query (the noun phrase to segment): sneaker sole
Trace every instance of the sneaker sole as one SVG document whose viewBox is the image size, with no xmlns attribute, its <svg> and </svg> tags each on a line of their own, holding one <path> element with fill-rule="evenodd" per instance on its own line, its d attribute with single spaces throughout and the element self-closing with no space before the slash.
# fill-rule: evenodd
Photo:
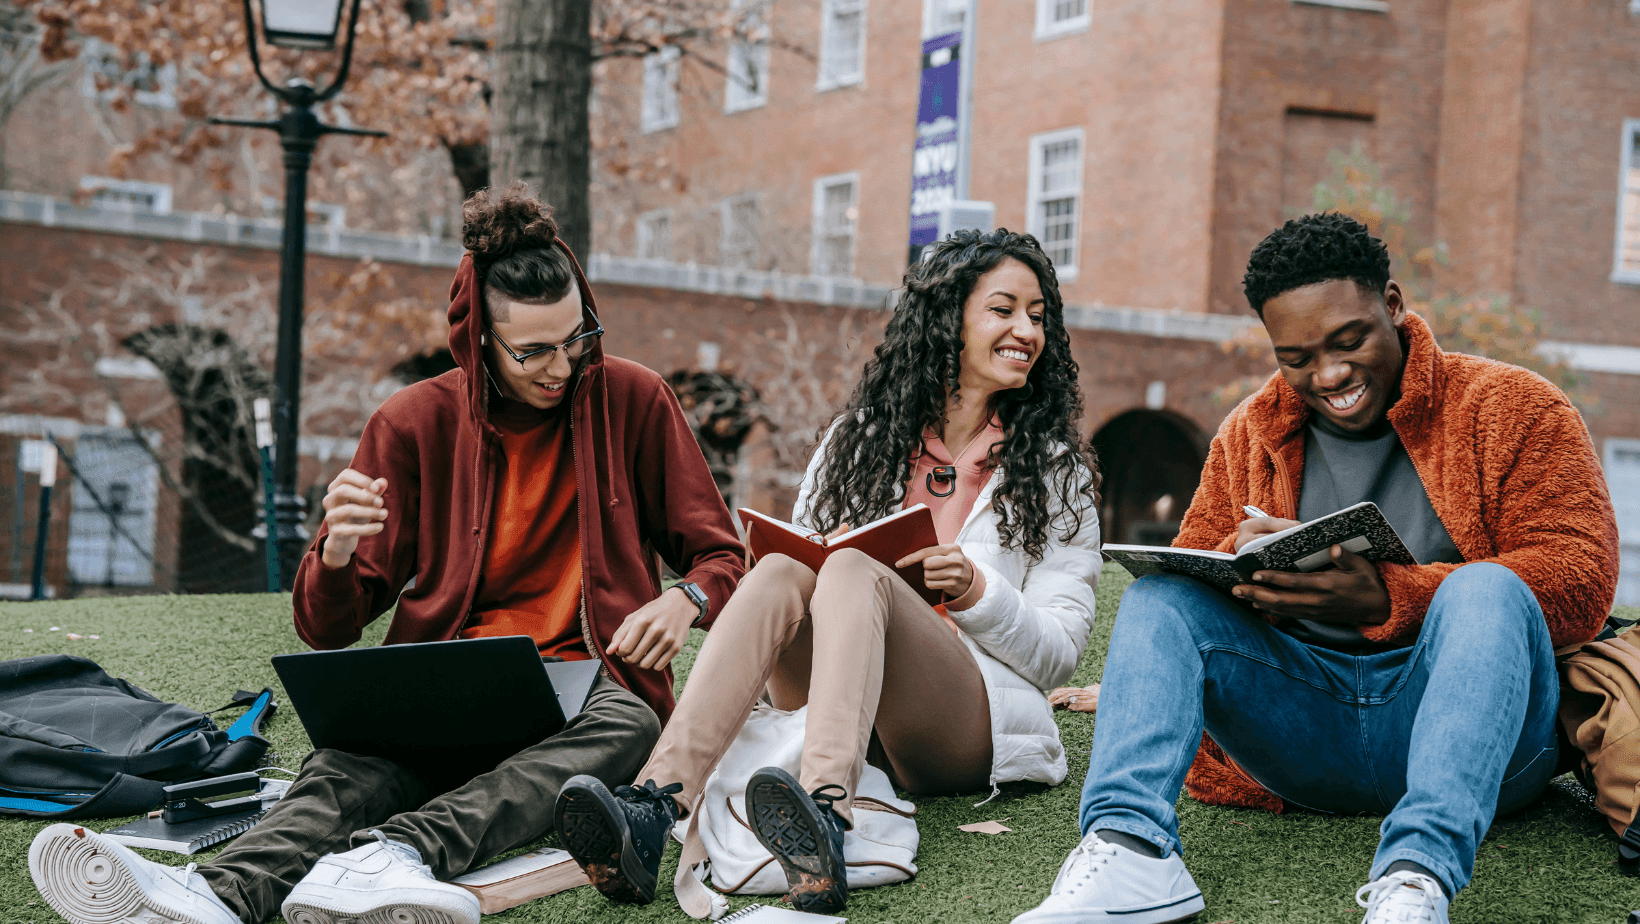
<svg viewBox="0 0 1640 924">
<path fill-rule="evenodd" d="M 28 856 L 29 870 L 36 887 L 49 906 L 72 924 L 112 924 L 133 920 L 170 922 L 174 924 L 212 924 L 207 920 L 147 895 L 140 883 L 144 877 L 135 874 L 127 863 L 132 854 L 96 837 L 81 827 L 61 822 L 46 829 L 31 843 Z"/>
<path fill-rule="evenodd" d="M 317 896 L 288 899 L 280 911 L 287 924 L 369 924 L 478 924 L 479 916 L 476 907 L 462 907 L 458 897 L 452 896 L 447 901 L 440 897 L 422 900 L 388 902 L 375 907 L 363 907 L 340 900 L 330 900 Z M 472 905 L 478 905 L 475 897 Z"/>
<path fill-rule="evenodd" d="M 1048 912 L 1032 911 L 1015 918 L 1013 924 L 1113 924 L 1118 921 L 1124 924 L 1180 924 L 1194 920 L 1205 910 L 1205 902 L 1201 892 L 1155 905 L 1110 911 L 1082 909 Z"/>
<path fill-rule="evenodd" d="M 792 907 L 799 911 L 822 914 L 835 914 L 845 909 L 848 892 L 844 858 L 837 854 L 813 803 L 790 774 L 778 768 L 767 768 L 754 774 L 748 784 L 747 806 L 755 835 L 781 865 L 787 879 Z"/>
<path fill-rule="evenodd" d="M 630 830 L 619 802 L 600 782 L 594 780 L 590 783 L 569 783 L 560 793 L 555 809 L 555 824 L 561 845 L 581 867 L 594 887 L 612 901 L 634 904 L 648 904 L 654 900 L 657 876 L 650 874 L 637 854 Z"/>
</svg>

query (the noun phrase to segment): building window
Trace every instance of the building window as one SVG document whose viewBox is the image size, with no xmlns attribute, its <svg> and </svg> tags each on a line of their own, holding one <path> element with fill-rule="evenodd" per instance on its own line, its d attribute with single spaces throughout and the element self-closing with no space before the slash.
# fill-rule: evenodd
<svg viewBox="0 0 1640 924">
<path fill-rule="evenodd" d="M 1037 11 L 1035 36 L 1039 41 L 1087 29 L 1091 21 L 1089 6 L 1089 0 L 1037 0 Z"/>
<path fill-rule="evenodd" d="M 671 215 L 670 210 L 656 210 L 639 216 L 636 223 L 636 256 L 641 259 L 662 260 L 670 260 L 672 247 L 670 225 Z"/>
<path fill-rule="evenodd" d="M 172 205 L 172 190 L 170 185 L 96 176 L 83 176 L 80 182 L 80 190 L 88 192 L 91 203 L 96 206 L 107 209 L 169 215 Z"/>
<path fill-rule="evenodd" d="M 866 26 L 865 0 L 822 0 L 822 13 L 819 88 L 824 89 L 860 83 L 863 79 Z"/>
<path fill-rule="evenodd" d="M 1065 282 L 1075 278 L 1079 236 L 1079 210 L 1082 187 L 1082 165 L 1083 131 L 1079 128 L 1032 136 L 1030 143 L 1029 190 L 1027 209 L 1029 227 L 1055 265 L 1058 277 Z"/>
<path fill-rule="evenodd" d="M 125 88 L 132 90 L 134 100 L 142 105 L 166 109 L 176 109 L 177 68 L 174 63 L 156 67 L 144 53 L 138 53 L 132 66 L 127 67 L 127 62 L 114 46 L 93 38 L 83 40 L 80 56 L 85 63 L 82 92 L 87 98 L 108 99 Z"/>
<path fill-rule="evenodd" d="M 962 30 L 969 0 L 924 0 L 923 37 L 925 39 Z"/>
<path fill-rule="evenodd" d="M 1640 284 L 1640 119 L 1629 119 L 1624 122 L 1621 156 L 1620 188 L 1613 281 Z"/>
<path fill-rule="evenodd" d="M 726 74 L 725 110 L 731 113 L 764 106 L 767 101 L 767 85 L 769 73 L 769 47 L 766 41 L 748 37 L 760 35 L 764 30 L 762 11 L 767 0 L 732 0 L 731 7 L 737 18 L 737 31 L 741 37 L 730 43 L 725 68 Z"/>
<path fill-rule="evenodd" d="M 668 46 L 643 58 L 643 89 L 641 119 L 641 131 L 650 132 L 676 127 L 679 122 L 679 76 L 681 51 L 675 46 Z"/>
<path fill-rule="evenodd" d="M 852 173 L 821 178 L 815 181 L 813 201 L 814 246 L 811 261 L 813 275 L 817 276 L 850 277 L 854 274 L 853 257 L 858 215 L 858 175 Z"/>
<path fill-rule="evenodd" d="M 722 230 L 720 240 L 720 265 L 724 267 L 747 269 L 756 267 L 761 229 L 760 209 L 757 197 L 749 194 L 730 198 L 722 204 Z"/>
</svg>

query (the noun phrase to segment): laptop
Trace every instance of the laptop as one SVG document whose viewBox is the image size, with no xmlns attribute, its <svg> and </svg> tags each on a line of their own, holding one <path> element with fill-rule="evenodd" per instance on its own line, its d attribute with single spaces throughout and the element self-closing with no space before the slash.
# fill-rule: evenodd
<svg viewBox="0 0 1640 924">
<path fill-rule="evenodd" d="M 533 640 L 525 635 L 285 654 L 270 659 L 314 747 L 336 749 L 413 764 L 491 766 L 557 733 L 582 709 L 602 663 L 596 660 L 543 662 Z"/>
</svg>

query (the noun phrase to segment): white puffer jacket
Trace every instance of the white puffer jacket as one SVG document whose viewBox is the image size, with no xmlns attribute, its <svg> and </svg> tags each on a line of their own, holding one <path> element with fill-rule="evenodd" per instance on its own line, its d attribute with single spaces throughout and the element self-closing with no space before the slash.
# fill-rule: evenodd
<svg viewBox="0 0 1640 924">
<path fill-rule="evenodd" d="M 1084 510 L 1081 528 L 1069 544 L 1055 531 L 1042 560 L 1033 565 L 1023 551 L 1003 548 L 991 502 L 999 474 L 994 473 L 975 502 L 956 540 L 965 554 L 986 576 L 985 592 L 971 609 L 949 613 L 980 666 L 989 699 L 993 747 L 991 785 L 1027 779 L 1056 785 L 1067 776 L 1066 758 L 1045 692 L 1070 680 L 1094 626 L 1096 585 L 1102 567 L 1097 511 Z M 831 433 L 812 456 L 793 510 L 793 523 L 816 529 L 808 519 L 820 469 Z M 1055 510 L 1054 523 L 1061 522 L 1060 511 Z"/>
</svg>

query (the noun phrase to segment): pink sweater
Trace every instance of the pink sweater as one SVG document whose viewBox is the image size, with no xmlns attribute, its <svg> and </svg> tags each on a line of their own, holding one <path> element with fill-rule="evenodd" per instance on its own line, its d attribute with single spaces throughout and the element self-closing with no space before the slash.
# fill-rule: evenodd
<svg viewBox="0 0 1640 924">
<path fill-rule="evenodd" d="M 924 433 L 922 450 L 913 455 L 911 476 L 906 487 L 904 508 L 926 503 L 932 513 L 937 537 L 942 544 L 954 543 L 980 494 L 995 472 L 985 464 L 992 446 L 1003 441 L 1004 433 L 993 419 L 970 443 L 956 460 L 937 434 L 931 429 Z M 945 604 L 946 609 L 960 611 L 971 607 L 984 593 L 985 579 L 980 569 L 974 569 L 973 581 L 967 592 Z M 932 486 L 940 492 L 951 491 L 945 497 L 938 496 L 930 490 L 930 476 L 936 466 L 954 466 L 957 472 L 954 487 L 950 481 Z"/>
</svg>

